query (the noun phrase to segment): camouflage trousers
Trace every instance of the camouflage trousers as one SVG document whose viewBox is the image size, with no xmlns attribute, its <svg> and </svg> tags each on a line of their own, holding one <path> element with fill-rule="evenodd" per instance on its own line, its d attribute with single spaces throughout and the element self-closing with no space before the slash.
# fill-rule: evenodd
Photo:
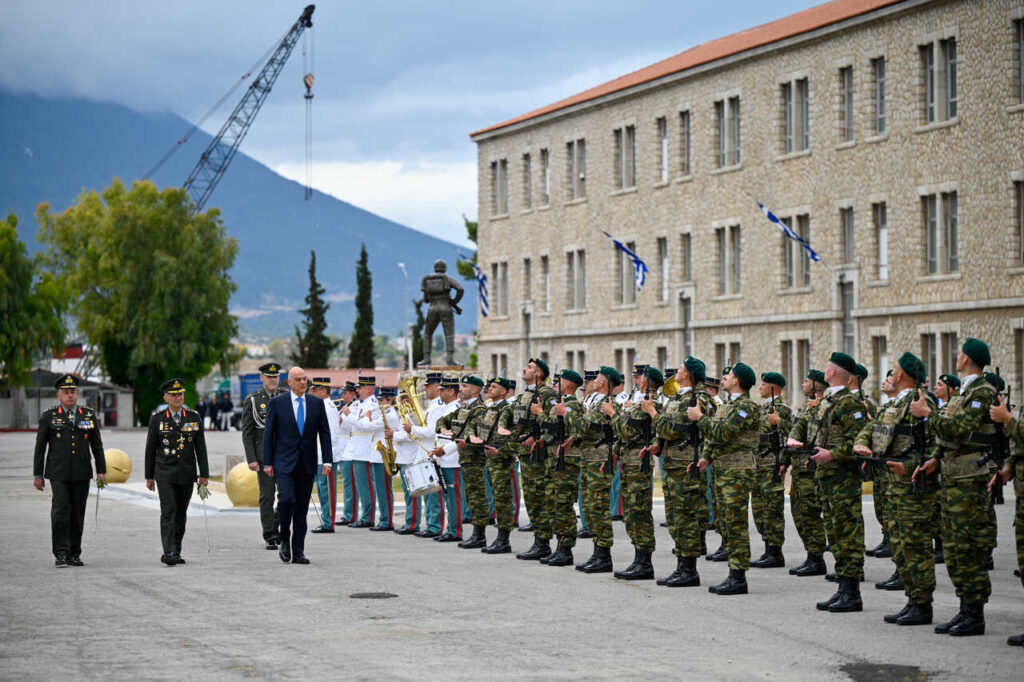
<svg viewBox="0 0 1024 682">
<path fill-rule="evenodd" d="M 471 522 L 474 527 L 486 527 L 489 522 L 489 513 L 484 480 L 484 456 L 465 454 L 464 450 L 460 455 L 460 464 L 467 501 L 471 514 Z"/>
<path fill-rule="evenodd" d="M 1024 587 L 1024 494 L 1020 494 L 1019 487 L 1015 502 L 1015 519 L 1014 523 L 1018 565 L 1018 569 L 1021 575 L 1021 582 Z"/>
<path fill-rule="evenodd" d="M 942 501 L 943 497 L 941 493 L 935 495 L 932 514 L 932 532 L 935 539 L 941 540 L 942 536 L 942 532 L 941 528 L 942 524 Z"/>
<path fill-rule="evenodd" d="M 874 514 L 877 521 L 881 527 L 884 535 L 889 536 L 891 542 L 890 522 L 896 516 L 890 508 L 892 498 L 888 495 L 888 490 L 890 486 L 887 475 L 883 472 L 876 472 L 873 479 L 873 492 Z"/>
<path fill-rule="evenodd" d="M 730 569 L 745 571 L 750 567 L 750 554 L 748 504 L 751 494 L 758 494 L 757 472 L 752 469 L 720 469 L 715 471 L 715 481 L 719 497 L 718 515 L 717 519 L 719 523 L 728 555 L 728 564 Z"/>
<path fill-rule="evenodd" d="M 987 602 L 991 592 L 991 585 L 986 567 L 988 552 L 991 547 L 991 539 L 986 531 L 991 510 L 988 505 L 987 476 L 965 479 L 943 479 L 943 500 L 942 519 L 945 560 L 949 575 L 956 589 L 957 596 L 968 602 Z"/>
<path fill-rule="evenodd" d="M 835 573 L 837 577 L 850 578 L 864 580 L 864 523 L 862 511 L 862 490 L 860 478 L 854 471 L 838 470 L 818 470 L 816 476 L 827 534 L 831 542 L 831 550 L 835 560 Z"/>
<path fill-rule="evenodd" d="M 724 544 L 726 537 L 727 527 L 722 517 L 723 509 L 719 488 L 717 481 L 717 473 L 713 466 L 709 466 L 707 471 L 710 471 L 711 504 L 711 513 L 715 520 L 715 529 L 721 537 Z"/>
<path fill-rule="evenodd" d="M 515 500 L 513 494 L 513 485 L 516 456 L 501 449 L 498 455 L 486 457 L 486 467 L 491 479 L 491 486 L 497 527 L 501 530 L 511 531 L 514 525 L 515 509 Z"/>
<path fill-rule="evenodd" d="M 524 501 L 529 519 L 534 528 L 534 534 L 538 539 L 549 540 L 552 536 L 552 521 L 546 499 L 548 460 L 552 459 L 553 452 L 546 457 L 544 462 L 535 462 L 532 454 L 524 454 L 520 455 L 521 480 Z"/>
<path fill-rule="evenodd" d="M 591 461 L 582 464 L 582 475 L 581 479 L 583 514 L 586 518 L 589 526 L 595 537 L 595 545 L 602 547 L 611 547 L 613 543 L 613 530 L 610 511 L 610 497 L 612 474 L 602 472 L 603 461 Z"/>
<path fill-rule="evenodd" d="M 548 509 L 548 515 L 551 520 L 553 535 L 557 537 L 559 546 L 575 547 L 577 536 L 576 514 L 574 504 L 578 498 L 581 461 L 579 456 L 564 456 L 564 470 L 556 471 L 557 457 L 548 458 L 547 488 L 545 497 Z"/>
<path fill-rule="evenodd" d="M 936 586 L 931 520 L 936 492 L 930 491 L 924 494 L 913 494 L 911 484 L 887 482 L 886 501 L 888 533 L 897 570 L 905 584 L 905 592 L 909 599 L 918 604 L 930 604 Z M 875 486 L 878 482 L 880 476 L 875 478 Z"/>
<path fill-rule="evenodd" d="M 784 484 L 782 480 L 777 483 L 772 483 L 772 469 L 760 468 L 756 470 L 757 488 L 752 494 L 751 507 L 756 529 L 765 543 L 782 548 L 784 541 L 785 522 L 784 509 L 785 494 L 784 489 Z"/>
<path fill-rule="evenodd" d="M 825 524 L 817 484 L 812 473 L 798 473 L 791 477 L 790 499 L 791 503 L 791 514 L 798 533 L 807 553 L 820 556 L 824 554 L 827 543 Z"/>
<path fill-rule="evenodd" d="M 655 541 L 652 511 L 653 479 L 651 472 L 641 472 L 638 465 L 622 465 L 621 470 L 621 494 L 623 502 L 624 523 L 628 534 L 634 546 L 638 551 L 651 552 L 655 551 Z"/>
<path fill-rule="evenodd" d="M 695 557 L 700 555 L 700 534 L 704 530 L 707 518 L 705 490 L 705 474 L 700 474 L 697 480 L 691 479 L 687 471 L 690 460 L 677 460 L 667 459 L 663 468 L 663 490 L 668 530 L 674 542 L 673 554 L 677 556 Z"/>
</svg>

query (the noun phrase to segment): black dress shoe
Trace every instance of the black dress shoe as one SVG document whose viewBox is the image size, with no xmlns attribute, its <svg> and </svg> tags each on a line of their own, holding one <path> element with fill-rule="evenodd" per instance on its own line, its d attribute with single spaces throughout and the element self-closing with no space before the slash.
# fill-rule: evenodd
<svg viewBox="0 0 1024 682">
<path fill-rule="evenodd" d="M 728 560 L 728 554 L 723 541 L 723 545 L 717 550 L 713 553 L 706 556 L 706 560 L 714 562 L 724 562 Z"/>
<path fill-rule="evenodd" d="M 933 619 L 932 603 L 920 604 L 913 603 L 910 610 L 896 621 L 898 625 L 920 625 L 931 624 Z"/>
<path fill-rule="evenodd" d="M 882 619 L 886 622 L 895 624 L 912 609 L 915 605 L 913 601 L 908 599 L 907 604 L 897 613 L 885 615 Z"/>
<path fill-rule="evenodd" d="M 276 539 L 266 540 L 266 550 L 278 550 L 278 543 Z"/>
<path fill-rule="evenodd" d="M 465 549 L 479 549 L 487 546 L 486 535 L 486 526 L 473 526 L 473 534 L 468 538 L 458 544 L 457 547 Z"/>
<path fill-rule="evenodd" d="M 587 529 L 582 530 L 578 531 L 577 536 L 578 539 L 593 539 L 595 536 L 591 530 Z"/>
<path fill-rule="evenodd" d="M 290 549 L 283 543 L 279 549 L 279 556 L 283 563 L 290 563 L 292 559 L 292 555 Z"/>
<path fill-rule="evenodd" d="M 71 556 L 66 559 L 68 566 L 79 567 L 85 566 L 81 559 L 77 556 Z"/>
<path fill-rule="evenodd" d="M 440 542 L 444 543 L 449 542 L 461 542 L 461 538 L 455 534 L 446 533 L 434 538 L 434 540 Z"/>
<path fill-rule="evenodd" d="M 1007 638 L 1007 644 L 1011 646 L 1024 646 L 1024 633 L 1019 635 L 1014 635 Z"/>
<path fill-rule="evenodd" d="M 533 532 L 534 530 L 534 526 L 532 522 L 525 526 L 520 526 L 518 529 L 519 532 Z"/>
<path fill-rule="evenodd" d="M 175 563 L 180 565 L 182 564 L 186 564 L 186 560 L 182 558 L 180 554 L 174 554 Z"/>
<path fill-rule="evenodd" d="M 335 522 L 335 526 L 345 526 L 350 524 L 350 521 L 346 519 L 342 519 Z"/>
<path fill-rule="evenodd" d="M 64 555 L 59 555 L 55 557 L 54 567 L 59 568 L 63 568 L 68 566 L 68 563 Z"/>
<path fill-rule="evenodd" d="M 394 529 L 394 532 L 399 535 L 411 535 L 417 532 L 414 528 L 409 527 L 405 528 Z"/>
<path fill-rule="evenodd" d="M 357 522 L 349 524 L 349 528 L 368 528 L 372 526 L 370 522 L 357 521 Z"/>
<path fill-rule="evenodd" d="M 379 532 L 386 531 L 390 531 L 394 530 L 393 526 L 383 526 L 377 525 L 369 527 L 369 531 L 375 531 Z"/>
<path fill-rule="evenodd" d="M 427 530 L 421 530 L 423 531 L 418 531 L 413 534 L 417 537 L 426 538 L 433 538 L 438 537 L 439 533 L 433 531 Z"/>
<path fill-rule="evenodd" d="M 332 527 L 326 527 L 322 525 L 315 528 L 310 531 L 312 533 L 334 533 L 335 529 Z"/>
<path fill-rule="evenodd" d="M 619 522 L 623 521 L 623 516 L 621 515 L 612 515 L 611 518 L 612 521 L 619 521 Z"/>
<path fill-rule="evenodd" d="M 830 606 L 837 601 L 843 596 L 843 589 L 841 585 L 836 591 L 828 600 L 817 602 L 816 605 L 817 610 L 828 611 Z"/>
<path fill-rule="evenodd" d="M 292 559 L 292 563 L 297 564 L 309 564 L 310 560 L 303 554 L 295 554 Z"/>
<path fill-rule="evenodd" d="M 660 522 L 660 527 L 667 527 L 667 522 Z"/>
<path fill-rule="evenodd" d="M 960 622 L 964 618 L 966 605 L 964 600 L 960 599 L 960 608 L 957 614 L 949 621 L 940 623 L 935 625 L 934 630 L 935 634 L 948 634 L 949 630 Z"/>
<path fill-rule="evenodd" d="M 160 561 L 165 564 L 169 566 L 173 566 L 177 564 L 177 562 L 173 555 L 165 553 L 161 556 Z"/>
</svg>

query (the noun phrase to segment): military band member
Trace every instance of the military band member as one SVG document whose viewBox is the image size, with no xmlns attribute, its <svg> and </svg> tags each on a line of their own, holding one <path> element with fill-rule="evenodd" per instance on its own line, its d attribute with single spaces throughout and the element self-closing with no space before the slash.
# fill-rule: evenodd
<svg viewBox="0 0 1024 682">
<path fill-rule="evenodd" d="M 276 487 L 275 480 L 263 472 L 263 459 L 262 446 L 267 407 L 272 397 L 278 394 L 280 366 L 277 362 L 270 362 L 259 367 L 262 386 L 260 390 L 247 396 L 243 401 L 240 421 L 244 451 L 249 469 L 256 472 L 259 489 L 259 506 L 262 531 L 267 550 L 276 550 L 278 546 L 278 523 L 275 507 Z"/>
<path fill-rule="evenodd" d="M 783 468 L 791 473 L 790 503 L 793 520 L 807 555 L 804 563 L 790 569 L 789 573 L 800 577 L 824 575 L 828 572 L 824 559 L 827 542 L 822 506 L 815 478 L 814 466 L 807 453 L 785 448 L 783 452 Z M 794 429 L 799 423 L 804 432 L 812 410 L 817 407 L 826 388 L 824 371 L 811 368 L 802 383 L 801 390 L 808 399 L 807 405 L 800 410 L 794 422 Z"/>
<path fill-rule="evenodd" d="M 977 459 L 989 449 L 982 441 L 992 437 L 996 430 L 989 417 L 989 409 L 996 399 L 996 389 L 981 376 L 985 366 L 991 363 L 990 351 L 983 341 L 968 336 L 957 356 L 957 372 L 961 379 L 960 400 L 943 411 L 933 410 L 923 394 L 911 403 L 910 411 L 915 417 L 928 419 L 928 424 L 936 443 L 932 457 L 914 475 L 934 473 L 941 461 L 942 469 L 942 532 L 947 570 L 961 601 L 959 613 L 951 620 L 934 626 L 937 633 L 958 636 L 982 635 L 985 631 L 984 606 L 991 593 L 991 585 L 986 567 L 991 538 L 977 530 L 988 525 L 990 512 L 985 482 L 989 480 L 988 468 L 978 466 Z"/>
<path fill-rule="evenodd" d="M 459 543 L 458 547 L 465 549 L 479 549 L 486 546 L 486 538 L 485 531 L 489 518 L 484 481 L 484 453 L 475 453 L 465 440 L 475 427 L 475 422 L 486 409 L 480 395 L 485 383 L 479 377 L 466 375 L 461 379 L 460 402 L 459 407 L 440 419 L 438 423 L 438 433 L 451 438 L 458 447 L 458 462 L 468 505 L 471 511 L 472 536 Z"/>
<path fill-rule="evenodd" d="M 757 568 L 784 567 L 785 561 L 782 551 L 784 541 L 785 522 L 784 507 L 785 497 L 783 476 L 769 447 L 773 429 L 780 448 L 779 456 L 781 465 L 781 448 L 793 425 L 792 409 L 783 401 L 783 391 L 786 385 L 786 378 L 778 372 L 767 372 L 761 374 L 760 396 L 764 401 L 761 406 L 762 419 L 757 472 L 758 493 L 752 497 L 752 512 L 757 530 L 761 534 L 765 547 L 764 554 L 756 560 L 751 561 L 750 566 Z"/>
<path fill-rule="evenodd" d="M 341 463 L 337 461 L 340 430 L 340 414 L 334 402 L 330 399 L 331 377 L 314 377 L 308 393 L 323 400 L 329 426 L 332 446 L 331 458 L 331 472 L 325 475 L 323 469 L 323 454 L 320 450 L 320 443 L 317 444 L 319 457 L 315 483 L 318 498 L 320 502 L 321 525 L 310 532 L 315 533 L 334 533 L 337 499 L 336 488 L 338 471 Z"/>
<path fill-rule="evenodd" d="M 487 397 L 489 402 L 485 410 L 474 423 L 472 431 L 467 438 L 471 450 L 474 454 L 482 452 L 485 456 L 486 468 L 491 477 L 492 496 L 498 533 L 496 539 L 489 545 L 481 548 L 481 552 L 488 554 L 511 553 L 509 538 L 514 518 L 512 487 L 512 474 L 515 464 L 515 454 L 507 445 L 510 432 L 512 408 L 505 400 L 511 385 L 507 378 L 497 376 L 487 385 Z"/>
<path fill-rule="evenodd" d="M 377 500 L 378 523 L 368 528 L 372 531 L 393 531 L 393 507 L 392 472 L 387 468 L 378 449 L 378 444 L 387 444 L 385 431 L 399 424 L 399 416 L 393 405 L 397 395 L 397 388 L 381 386 L 378 390 L 377 405 L 363 411 L 355 427 L 371 435 L 370 454 L 372 477 L 372 497 Z"/>
<path fill-rule="evenodd" d="M 50 480 L 52 493 L 51 510 L 51 543 L 56 567 L 83 566 L 81 540 L 93 468 L 90 458 L 94 458 L 98 485 L 105 480 L 106 467 L 98 417 L 90 407 L 77 405 L 80 380 L 72 374 L 63 374 L 55 383 L 59 404 L 43 412 L 39 419 L 33 463 L 34 487 L 41 492 L 45 489 L 45 478 Z"/>
<path fill-rule="evenodd" d="M 708 588 L 710 592 L 722 595 L 745 594 L 749 591 L 745 575 L 750 563 L 750 553 L 747 506 L 751 495 L 758 492 L 756 473 L 761 417 L 757 404 L 750 399 L 749 392 L 756 382 L 756 375 L 750 367 L 741 362 L 731 367 L 721 380 L 721 387 L 727 397 L 713 415 L 705 414 L 700 405 L 687 407 L 687 415 L 690 420 L 698 422 L 706 442 L 698 466 L 702 474 L 710 463 L 714 469 L 714 482 L 718 491 L 718 520 L 722 525 L 728 555 L 729 575 L 723 582 Z"/>
<path fill-rule="evenodd" d="M 436 457 L 446 482 L 445 501 L 447 524 L 442 534 L 433 539 L 437 542 L 462 542 L 464 490 L 459 459 L 458 445 L 451 439 L 436 438 L 447 417 L 461 408 L 457 398 L 461 382 L 456 378 L 442 377 L 439 397 L 443 403 L 437 414 L 434 424 L 435 438 L 435 446 L 431 454 Z"/>
<path fill-rule="evenodd" d="M 699 429 L 697 423 L 690 420 L 686 411 L 694 397 L 704 414 L 713 414 L 717 406 L 709 394 L 701 386 L 706 369 L 704 363 L 697 358 L 687 357 L 674 372 L 675 381 L 679 388 L 677 393 L 670 397 L 655 425 L 660 454 L 663 458 L 663 489 L 668 530 L 674 542 L 673 554 L 677 555 L 677 568 L 671 575 L 657 580 L 658 585 L 673 587 L 700 586 L 700 579 L 696 566 L 696 557 L 701 554 L 701 542 L 707 522 L 706 477 L 703 472 L 688 470 L 693 460 L 693 449 L 695 441 L 699 452 L 699 439 L 693 440 L 693 429 Z"/>
<path fill-rule="evenodd" d="M 534 542 L 528 550 L 517 554 L 515 558 L 523 560 L 539 560 L 551 554 L 550 541 L 552 534 L 551 520 L 546 508 L 546 463 L 548 443 L 536 438 L 540 422 L 546 419 L 556 392 L 545 383 L 551 373 L 547 365 L 542 359 L 531 359 L 524 368 L 521 376 L 525 386 L 524 392 L 517 394 L 512 416 L 514 425 L 512 441 L 509 446 L 519 458 L 522 490 L 529 521 L 534 534 Z"/>
<path fill-rule="evenodd" d="M 815 478 L 823 507 L 825 524 L 836 562 L 835 574 L 839 587 L 830 599 L 817 603 L 816 608 L 836 613 L 863 611 L 859 582 L 863 580 L 864 544 L 864 525 L 862 511 L 862 488 L 852 450 L 855 438 L 868 419 L 864 404 L 847 389 L 856 369 L 856 361 L 846 353 L 833 352 L 826 366 L 825 379 L 828 386 L 819 405 L 812 410 L 807 421 L 795 424 L 787 443 L 788 447 L 814 449 L 810 457 L 816 464 Z"/>
<path fill-rule="evenodd" d="M 1008 482 L 1012 479 L 1015 493 L 1015 517 L 1014 521 L 1016 546 L 1019 575 L 1024 576 L 1024 404 L 1019 407 L 1015 417 L 1011 414 L 1005 401 L 1001 400 L 989 408 L 990 417 L 993 422 L 1005 425 L 1004 429 L 1011 446 L 1010 455 L 1003 467 L 996 475 L 1003 479 L 998 484 L 994 475 L 989 484 L 989 493 L 993 492 L 995 486 Z M 1013 646 L 1024 646 L 1024 633 L 1008 637 L 1007 644 Z M 1024 586 L 1024 577 L 1020 579 Z"/>
<path fill-rule="evenodd" d="M 371 375 L 359 375 L 357 385 L 358 399 L 341 410 L 342 417 L 341 424 L 349 432 L 349 448 L 353 463 L 354 488 L 359 511 L 355 522 L 349 524 L 349 528 L 373 528 L 376 514 L 376 502 L 373 490 L 373 477 L 372 454 L 374 453 L 372 433 L 359 423 L 361 418 L 365 412 L 379 413 L 376 392 L 376 378 Z"/>
<path fill-rule="evenodd" d="M 563 369 L 558 376 L 556 388 L 560 395 L 551 405 L 549 417 L 543 425 L 544 431 L 552 436 L 550 457 L 548 461 L 546 500 L 552 523 L 553 534 L 557 539 L 557 550 L 539 561 L 544 564 L 555 566 L 568 566 L 574 564 L 572 551 L 577 539 L 576 516 L 574 504 L 579 496 L 579 484 L 581 467 L 580 452 L 574 445 L 568 420 L 573 413 L 582 412 L 582 405 L 576 397 L 576 392 L 583 381 L 578 373 L 570 369 Z"/>
<path fill-rule="evenodd" d="M 443 376 L 441 372 L 428 372 L 425 379 L 424 392 L 427 402 L 424 417 L 426 423 L 422 426 L 413 424 L 408 420 L 403 420 L 401 428 L 411 439 L 421 444 L 430 452 L 436 445 L 436 425 L 445 407 L 445 403 L 440 396 Z M 414 533 L 417 537 L 435 538 L 441 535 L 445 525 L 444 490 L 435 494 L 422 496 L 425 520 L 425 528 Z M 427 453 L 417 445 L 416 460 L 422 459 Z"/>
<path fill-rule="evenodd" d="M 341 481 L 343 506 L 341 518 L 336 521 L 336 525 L 348 525 L 355 523 L 358 509 L 358 497 L 355 490 L 355 463 L 353 459 L 353 449 L 351 443 L 351 422 L 345 420 L 342 411 L 345 407 L 352 406 L 357 399 L 357 385 L 351 381 L 346 381 L 342 393 L 341 404 L 337 405 L 338 411 L 338 455 L 335 459 L 339 466 L 339 473 Z"/>
<path fill-rule="evenodd" d="M 145 453 L 145 468 L 146 488 L 158 491 L 161 509 L 160 522 L 163 553 L 160 561 L 169 566 L 186 563 L 181 554 L 183 537 L 186 527 L 187 512 L 194 486 L 197 482 L 201 486 L 208 485 L 209 470 L 203 425 L 198 413 L 183 407 L 185 388 L 182 379 L 171 379 L 160 386 L 168 407 L 153 414 L 150 420 Z"/>
<path fill-rule="evenodd" d="M 409 488 L 404 471 L 419 459 L 419 455 L 424 452 L 425 446 L 412 437 L 403 427 L 406 422 L 401 416 L 402 412 L 398 407 L 410 400 L 409 396 L 403 392 L 398 397 L 398 403 L 395 411 L 396 421 L 389 421 L 384 432 L 385 438 L 390 438 L 393 443 L 396 455 L 395 462 L 399 469 L 399 476 L 403 492 L 403 497 L 405 505 L 405 518 L 403 523 L 400 527 L 393 529 L 395 533 L 401 535 L 410 535 L 418 533 L 423 514 L 421 498 L 412 494 Z"/>
</svg>

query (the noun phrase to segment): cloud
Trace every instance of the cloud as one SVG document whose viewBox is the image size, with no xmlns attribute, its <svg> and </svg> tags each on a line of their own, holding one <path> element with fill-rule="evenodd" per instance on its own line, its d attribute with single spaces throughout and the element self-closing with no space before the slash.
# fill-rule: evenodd
<svg viewBox="0 0 1024 682">
<path fill-rule="evenodd" d="M 324 296 L 325 301 L 333 303 L 344 303 L 355 299 L 355 295 L 348 292 L 340 291 L 342 292 L 331 293 Z"/>
<path fill-rule="evenodd" d="M 230 314 L 240 319 L 251 319 L 272 314 L 272 311 L 263 309 L 237 307 L 229 310 L 229 314 Z"/>
</svg>

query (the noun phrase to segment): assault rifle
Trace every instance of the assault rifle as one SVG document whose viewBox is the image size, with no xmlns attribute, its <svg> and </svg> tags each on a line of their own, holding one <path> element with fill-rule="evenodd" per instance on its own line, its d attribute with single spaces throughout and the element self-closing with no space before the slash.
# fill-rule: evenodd
<svg viewBox="0 0 1024 682">
<path fill-rule="evenodd" d="M 781 482 L 781 476 L 779 472 L 781 465 L 780 459 L 781 447 L 780 436 L 777 425 L 773 425 L 768 435 L 768 447 L 759 454 L 762 458 L 770 454 L 773 455 L 774 462 L 771 474 L 771 482 L 777 484 Z M 777 414 L 775 388 L 771 384 L 771 401 L 770 414 Z"/>
<path fill-rule="evenodd" d="M 599 446 L 603 445 L 607 446 L 607 456 L 604 468 L 605 475 L 614 476 L 614 471 L 615 465 L 613 448 L 614 450 L 615 436 L 611 424 L 611 419 L 609 418 L 603 426 L 603 434 L 602 439 L 596 444 Z M 611 391 L 607 395 L 606 402 L 610 402 L 613 398 Z"/>
<path fill-rule="evenodd" d="M 565 467 L 565 454 L 564 441 L 566 440 L 565 429 L 565 421 L 563 415 L 558 415 L 556 422 L 555 437 L 557 442 L 555 471 L 564 471 Z M 564 405 L 564 394 L 561 393 L 560 378 L 558 382 L 560 397 L 560 403 Z"/>
<path fill-rule="evenodd" d="M 649 415 L 644 414 L 644 418 L 640 437 L 643 442 L 642 456 L 640 468 L 640 473 L 651 473 L 652 469 L 651 464 L 651 457 L 649 449 L 651 445 L 652 437 L 652 425 L 653 421 Z M 650 400 L 649 386 L 644 395 L 644 400 Z"/>
<path fill-rule="evenodd" d="M 873 471 L 888 471 L 887 464 L 901 462 L 907 464 L 904 460 L 898 458 L 860 455 L 854 455 L 855 460 Z"/>
<path fill-rule="evenodd" d="M 990 461 L 996 465 L 995 483 L 989 497 L 990 506 L 1004 503 L 1003 490 L 1004 483 L 1000 472 L 1004 466 L 1009 456 L 1009 442 L 1005 432 L 1004 424 L 996 422 L 995 427 L 995 434 L 989 441 L 989 451 L 977 459 L 977 465 L 984 468 Z M 1007 396 L 1006 400 L 1007 408 L 1012 411 L 1013 407 L 1009 402 L 1011 389 L 1007 386 Z M 1001 401 L 997 392 L 996 403 L 1000 405 Z M 1000 375 L 998 366 L 996 372 L 996 378 Z"/>
<path fill-rule="evenodd" d="M 911 429 L 912 442 L 899 454 L 904 457 L 912 453 L 916 454 L 916 467 L 921 468 L 928 459 L 928 432 L 926 419 L 915 419 Z M 915 478 L 912 484 L 912 494 L 924 495 L 928 490 L 928 480 L 932 479 L 937 490 L 941 486 L 938 479 L 937 471 L 927 476 L 921 475 Z M 921 390 L 922 385 L 919 381 L 917 389 Z"/>
<path fill-rule="evenodd" d="M 699 426 L 697 422 L 690 422 L 687 439 L 682 446 L 692 448 L 693 456 L 688 475 L 691 480 L 701 480 L 701 474 L 699 470 L 699 462 L 702 443 L 702 438 Z M 698 404 L 696 390 L 696 386 L 691 389 L 691 394 L 689 402 L 689 407 L 696 407 Z"/>
</svg>

